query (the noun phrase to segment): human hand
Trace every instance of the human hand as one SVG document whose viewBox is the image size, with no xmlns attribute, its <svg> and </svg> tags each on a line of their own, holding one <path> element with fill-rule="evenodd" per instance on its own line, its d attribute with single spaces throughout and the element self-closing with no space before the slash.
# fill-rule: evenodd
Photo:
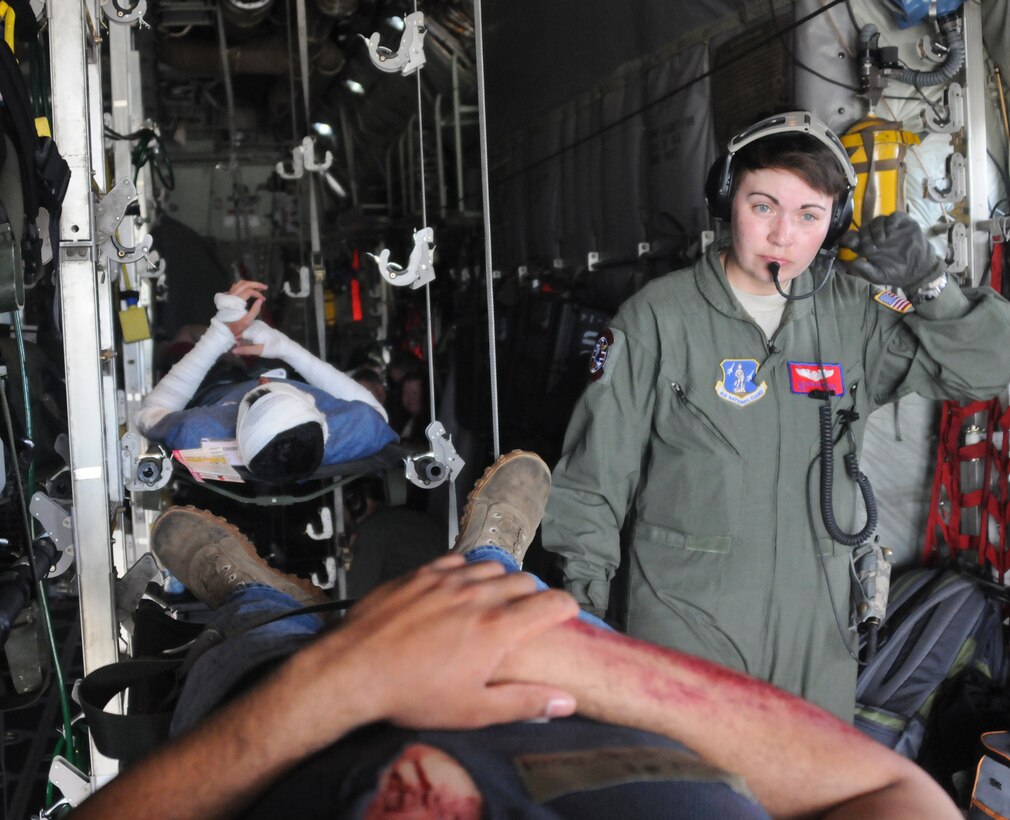
<svg viewBox="0 0 1010 820">
<path fill-rule="evenodd" d="M 520 572 L 506 575 L 502 566 L 491 561 L 465 565 L 460 556 L 449 554 L 405 578 L 379 588 L 354 607 L 343 626 L 311 646 L 319 666 L 306 676 L 326 687 L 327 668 L 340 675 L 342 708 L 353 710 L 365 722 L 384 720 L 411 727 L 470 728 L 495 723 L 572 714 L 575 700 L 564 691 L 549 686 L 515 683 L 489 683 L 496 668 L 511 649 L 578 614 L 578 608 L 571 596 L 559 591 L 536 592 L 533 578 Z M 349 673 L 354 685 L 345 684 Z"/>
<path fill-rule="evenodd" d="M 240 341 L 247 327 L 258 317 L 265 299 L 265 292 L 269 287 L 264 283 L 247 280 L 239 280 L 232 285 L 227 294 L 241 300 L 243 308 L 248 304 L 249 300 L 253 299 L 253 304 L 246 309 L 242 316 L 235 320 L 226 322 L 237 342 Z"/>
<path fill-rule="evenodd" d="M 266 356 L 274 358 L 281 358 L 283 352 L 280 348 L 284 337 L 277 331 L 261 321 L 253 321 L 243 331 L 242 338 L 237 343 L 233 351 L 236 355 L 259 356 Z"/>
<path fill-rule="evenodd" d="M 859 258 L 849 263 L 848 270 L 875 284 L 901 287 L 910 298 L 925 283 L 942 273 L 944 262 L 934 251 L 918 224 L 904 212 L 896 212 L 886 216 L 878 216 L 857 231 L 850 231 L 841 238 L 840 244 L 858 254 Z"/>
</svg>

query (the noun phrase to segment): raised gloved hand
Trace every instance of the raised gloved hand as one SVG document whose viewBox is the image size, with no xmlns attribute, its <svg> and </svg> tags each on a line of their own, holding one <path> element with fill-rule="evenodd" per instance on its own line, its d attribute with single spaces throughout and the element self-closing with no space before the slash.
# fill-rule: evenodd
<svg viewBox="0 0 1010 820">
<path fill-rule="evenodd" d="M 878 216 L 857 231 L 850 231 L 841 238 L 840 244 L 858 254 L 859 258 L 849 263 L 848 270 L 875 284 L 901 287 L 910 299 L 920 287 L 941 275 L 946 264 L 934 251 L 918 224 L 904 212 L 896 212 L 886 216 Z"/>
</svg>

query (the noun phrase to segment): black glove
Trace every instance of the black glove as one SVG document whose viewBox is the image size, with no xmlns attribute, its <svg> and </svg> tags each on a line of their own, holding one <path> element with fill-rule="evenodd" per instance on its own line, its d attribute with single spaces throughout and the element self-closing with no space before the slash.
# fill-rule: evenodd
<svg viewBox="0 0 1010 820">
<path fill-rule="evenodd" d="M 900 287 L 910 298 L 924 284 L 940 275 L 945 268 L 945 262 L 934 251 L 918 224 L 904 212 L 896 212 L 886 216 L 879 216 L 861 227 L 858 232 L 850 231 L 841 238 L 840 244 L 856 253 L 860 257 L 847 265 L 849 271 L 875 284 Z"/>
</svg>

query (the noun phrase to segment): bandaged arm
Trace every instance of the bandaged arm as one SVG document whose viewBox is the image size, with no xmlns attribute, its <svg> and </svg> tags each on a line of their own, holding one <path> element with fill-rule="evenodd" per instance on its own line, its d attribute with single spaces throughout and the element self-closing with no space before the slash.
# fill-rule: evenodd
<svg viewBox="0 0 1010 820">
<path fill-rule="evenodd" d="M 248 342 L 263 345 L 262 356 L 280 359 L 297 371 L 313 386 L 339 399 L 364 402 L 374 408 L 388 422 L 387 411 L 369 390 L 344 373 L 320 359 L 278 330 L 256 319 L 243 333 L 243 339 Z"/>
<path fill-rule="evenodd" d="M 145 436 L 162 419 L 170 413 L 184 409 L 193 397 L 203 380 L 220 356 L 229 351 L 236 344 L 228 323 L 240 320 L 246 313 L 245 299 L 226 293 L 215 294 L 216 315 L 211 319 L 209 328 L 190 351 L 164 376 L 144 399 L 137 417 L 138 428 Z"/>
</svg>

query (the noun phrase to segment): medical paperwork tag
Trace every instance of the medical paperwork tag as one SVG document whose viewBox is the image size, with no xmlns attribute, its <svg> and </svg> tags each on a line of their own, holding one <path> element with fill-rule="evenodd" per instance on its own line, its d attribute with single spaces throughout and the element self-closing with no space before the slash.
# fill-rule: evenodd
<svg viewBox="0 0 1010 820">
<path fill-rule="evenodd" d="M 845 391 L 843 367 L 838 363 L 826 363 L 822 364 L 806 362 L 788 362 L 790 382 L 790 388 L 793 393 L 807 395 L 814 391 L 825 390 L 834 396 L 843 395 Z"/>
<path fill-rule="evenodd" d="M 242 463 L 235 440 L 217 440 L 201 439 L 201 447 L 187 450 L 174 450 L 173 455 L 177 461 L 187 468 L 196 480 L 201 483 L 207 480 L 213 480 L 237 483 L 245 482 L 235 469 L 235 465 L 241 465 Z"/>
<path fill-rule="evenodd" d="M 913 309 L 910 302 L 898 294 L 891 291 L 884 290 L 875 294 L 874 299 L 880 304 L 903 315 Z"/>
<path fill-rule="evenodd" d="M 614 357 L 618 355 L 626 339 L 625 334 L 617 329 L 607 328 L 599 336 L 590 355 L 588 377 L 590 381 L 598 382 L 608 384 L 612 376 L 613 364 L 608 368 L 607 363 Z"/>
<path fill-rule="evenodd" d="M 715 390 L 718 396 L 724 400 L 738 406 L 744 407 L 762 398 L 767 393 L 767 383 L 762 381 L 759 385 L 756 381 L 759 364 L 755 359 L 726 359 L 721 362 L 720 366 L 722 377 L 715 385 Z"/>
</svg>

